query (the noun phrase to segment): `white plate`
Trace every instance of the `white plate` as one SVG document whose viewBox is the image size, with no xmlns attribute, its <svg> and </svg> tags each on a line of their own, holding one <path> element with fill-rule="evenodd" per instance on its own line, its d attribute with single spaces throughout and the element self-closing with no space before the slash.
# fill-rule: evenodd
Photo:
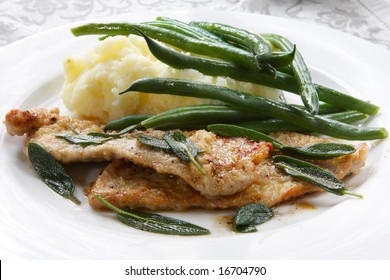
<svg viewBox="0 0 390 280">
<path fill-rule="evenodd" d="M 88 173 L 87 178 L 78 177 L 77 196 L 83 198 L 81 207 L 74 205 L 46 188 L 31 169 L 22 151 L 22 138 L 7 136 L 4 126 L 1 126 L 0 137 L 0 258 L 87 259 L 286 259 L 390 258 L 390 202 L 390 189 L 387 181 L 390 168 L 388 141 L 373 142 L 366 168 L 351 182 L 365 198 L 361 200 L 352 198 L 342 198 L 327 194 L 317 195 L 304 200 L 316 206 L 316 210 L 298 209 L 297 204 L 278 208 L 280 213 L 276 218 L 260 227 L 258 232 L 253 234 L 233 234 L 220 224 L 222 212 L 193 211 L 189 213 L 164 213 L 210 228 L 213 232 L 210 236 L 194 237 L 175 237 L 142 232 L 125 226 L 116 221 L 110 213 L 98 213 L 91 210 L 82 194 L 81 186 L 96 176 L 95 169 L 91 171 L 80 164 L 72 169 L 80 168 Z M 367 124 L 377 126 L 385 126 L 390 123 L 388 91 L 390 56 L 388 51 L 360 39 L 335 31 L 291 20 L 252 14 L 189 11 L 173 13 L 138 13 L 109 20 L 123 20 L 130 19 L 135 22 L 150 20 L 161 14 L 186 21 L 195 20 L 205 20 L 228 23 L 259 32 L 272 32 L 285 35 L 295 42 L 306 60 L 316 81 L 369 100 L 382 106 L 381 112 Z M 2 120 L 8 110 L 15 107 L 25 109 L 37 106 L 53 107 L 61 104 L 58 93 L 62 83 L 62 63 L 67 55 L 81 55 L 96 43 L 96 36 L 75 38 L 69 32 L 69 25 L 44 32 L 20 41 L 2 49 L 0 53 L 1 65 L 0 69 L 1 115 Z"/>
</svg>

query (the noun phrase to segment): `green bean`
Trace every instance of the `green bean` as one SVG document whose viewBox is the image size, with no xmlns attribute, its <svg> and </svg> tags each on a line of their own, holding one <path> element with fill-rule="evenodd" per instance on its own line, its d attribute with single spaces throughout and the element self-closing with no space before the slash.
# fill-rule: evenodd
<svg viewBox="0 0 390 280">
<path fill-rule="evenodd" d="M 277 132 L 280 131 L 291 131 L 305 133 L 311 132 L 301 127 L 292 124 L 286 121 L 278 119 L 265 119 L 263 120 L 255 120 L 241 122 L 231 123 L 236 125 L 241 126 L 265 133 Z M 363 119 L 367 117 L 365 114 L 355 111 L 345 111 L 347 112 L 342 112 L 324 115 L 324 117 L 341 122 L 346 123 L 352 123 Z"/>
<path fill-rule="evenodd" d="M 294 48 L 289 52 L 274 52 L 268 62 L 268 63 L 274 67 L 288 67 L 293 61 L 295 57 L 296 50 L 296 46 L 294 44 Z"/>
<path fill-rule="evenodd" d="M 360 112 L 372 115 L 376 114 L 379 110 L 379 107 L 368 102 L 363 102 L 360 100 L 351 96 L 346 97 L 343 93 L 337 91 L 320 85 L 314 84 L 316 88 L 319 97 L 321 101 L 345 108 L 345 109 L 354 110 L 360 111 Z M 278 48 L 282 51 L 287 51 L 291 49 L 292 43 L 285 38 L 281 36 L 274 34 L 262 34 L 265 38 L 271 42 L 274 46 Z M 296 56 L 298 60 L 301 55 L 299 53 Z M 294 68 L 291 69 L 294 70 Z"/>
<path fill-rule="evenodd" d="M 300 95 L 302 100 L 306 107 L 310 112 L 314 114 L 318 114 L 319 97 L 318 96 L 317 90 L 313 82 L 309 71 L 300 52 L 296 51 L 294 59 L 292 63 L 291 68 L 297 81 Z M 285 38 L 281 36 L 274 34 L 264 34 L 264 37 L 272 43 L 276 47 L 283 51 L 290 51 L 294 49 L 295 45 Z"/>
<path fill-rule="evenodd" d="M 260 71 L 250 71 L 232 63 L 219 61 L 191 56 L 182 53 L 162 46 L 156 43 L 150 38 L 143 34 L 146 41 L 151 52 L 156 58 L 174 68 L 181 69 L 185 69 L 192 68 L 206 75 L 215 76 L 227 76 L 240 81 L 255 83 L 295 93 L 298 94 L 298 87 L 294 78 L 290 75 L 278 71 L 276 77 L 271 76 L 269 73 Z M 379 107 L 369 102 L 364 101 L 349 95 L 344 94 L 335 90 L 324 87 L 316 84 L 320 100 L 333 105 L 338 106 L 346 110 L 356 110 L 366 114 L 373 115 L 377 113 Z"/>
<path fill-rule="evenodd" d="M 204 128 L 209 124 L 222 121 L 231 122 L 239 120 L 248 120 L 263 119 L 264 116 L 256 113 L 243 111 L 230 106 L 219 104 L 200 104 L 202 105 L 185 106 L 168 110 L 155 115 L 134 115 L 126 116 L 110 122 L 105 125 L 105 130 L 121 130 L 134 125 L 139 124 L 145 128 L 174 129 L 197 129 Z"/>
<path fill-rule="evenodd" d="M 345 112 L 341 112 L 331 113 L 323 115 L 324 117 L 332 119 L 338 121 L 346 123 L 353 123 L 364 119 L 367 118 L 367 115 L 357 111 L 343 111 Z"/>
<path fill-rule="evenodd" d="M 290 66 L 291 65 L 286 65 L 288 66 L 280 66 L 275 68 L 277 71 L 285 74 L 290 75 L 292 76 L 293 74 L 292 70 Z"/>
<path fill-rule="evenodd" d="M 333 105 L 327 103 L 323 103 L 319 105 L 319 115 L 330 114 L 332 113 L 345 112 L 345 110 L 339 107 L 337 107 Z M 292 104 L 292 105 L 302 109 L 305 109 L 305 107 L 301 105 L 296 104 Z"/>
<path fill-rule="evenodd" d="M 215 76 L 227 76 L 241 81 L 250 82 L 284 90 L 297 90 L 296 83 L 294 79 L 291 75 L 287 75 L 279 71 L 276 77 L 267 72 L 261 70 L 251 71 L 235 64 L 228 62 L 220 61 L 212 59 L 190 56 L 170 48 L 165 47 L 155 42 L 141 31 L 139 32 L 145 39 L 151 52 L 157 59 L 170 66 L 177 69 L 194 69 L 206 75 Z"/>
<path fill-rule="evenodd" d="M 201 37 L 193 31 L 184 27 L 180 26 L 179 26 L 176 24 L 172 24 L 171 22 L 161 21 L 153 21 L 149 22 L 144 22 L 143 24 L 160 28 L 166 29 L 172 31 L 177 32 L 185 36 L 191 37 L 192 38 L 197 39 L 208 40 L 206 39 Z"/>
<path fill-rule="evenodd" d="M 141 122 L 141 125 L 146 128 L 182 127 L 183 124 L 196 124 L 205 126 L 211 123 L 222 121 L 231 122 L 237 120 L 251 120 L 264 118 L 264 116 L 258 113 L 248 112 L 242 110 L 238 110 L 230 106 L 222 105 L 197 105 L 193 106 L 189 106 L 172 109 L 153 116 Z"/>
<path fill-rule="evenodd" d="M 338 106 L 345 109 L 354 110 L 367 114 L 371 115 L 375 115 L 379 110 L 381 108 L 369 102 L 366 102 L 352 96 L 346 95 L 338 91 L 325 87 L 321 85 L 316 85 L 317 91 L 320 97 L 321 101 Z"/>
<path fill-rule="evenodd" d="M 275 69 L 268 62 L 272 56 L 272 51 L 270 46 L 258 35 L 242 29 L 236 28 L 232 26 L 223 24 L 216 23 L 202 22 L 191 22 L 190 25 L 197 26 L 218 36 L 234 46 L 236 46 L 248 51 L 253 54 L 255 58 L 258 65 L 259 69 L 266 71 L 275 76 Z M 279 58 L 277 55 L 275 59 Z"/>
<path fill-rule="evenodd" d="M 384 128 L 359 127 L 346 124 L 317 115 L 313 115 L 307 111 L 290 105 L 240 91 L 235 90 L 224 87 L 197 82 L 182 80 L 158 78 L 146 78 L 135 81 L 128 89 L 128 91 L 136 91 L 148 93 L 167 94 L 219 100 L 245 110 L 249 110 L 286 121 L 311 131 L 338 138 L 354 140 L 371 140 L 384 138 L 388 136 L 388 131 Z"/>
<path fill-rule="evenodd" d="M 316 89 L 320 100 L 329 104 L 332 104 L 341 108 L 348 110 L 354 110 L 359 111 L 363 113 L 371 115 L 375 115 L 379 110 L 381 108 L 376 105 L 371 103 L 340 92 L 336 90 L 317 84 L 315 84 Z M 280 67 L 276 70 L 286 75 L 291 75 L 292 71 L 290 67 Z M 283 89 L 296 94 L 298 93 L 293 89 L 289 89 L 285 88 Z"/>
<path fill-rule="evenodd" d="M 239 48 L 217 42 L 204 41 L 196 39 L 168 29 L 141 23 L 137 24 L 123 23 L 116 23 L 103 24 L 87 24 L 70 29 L 75 36 L 98 34 L 105 35 L 130 35 L 128 34 L 140 35 L 140 31 L 153 38 L 179 48 L 185 51 L 218 58 L 224 60 L 233 62 L 251 69 L 258 69 L 258 66 L 255 57 L 250 53 Z"/>
<path fill-rule="evenodd" d="M 139 115 L 131 115 L 120 118 L 109 122 L 104 126 L 104 130 L 121 130 L 133 125 L 135 125 L 146 119 L 147 119 L 153 116 L 154 115 L 148 114 L 143 114 Z"/>
<path fill-rule="evenodd" d="M 224 24 L 217 23 L 201 22 L 191 22 L 190 25 L 194 25 L 202 28 L 214 34 L 228 42 L 232 42 L 237 44 L 243 47 L 255 55 L 255 57 L 260 66 L 263 62 L 267 62 L 271 58 L 272 52 L 271 48 L 265 40 L 260 36 L 242 29 L 236 28 L 232 26 Z"/>
<path fill-rule="evenodd" d="M 342 108 L 346 110 L 355 110 L 365 114 L 371 115 L 375 115 L 379 111 L 380 107 L 367 101 L 362 100 L 357 98 L 326 87 L 321 85 L 315 84 L 320 100 L 329 104 Z M 294 90 L 293 93 L 297 93 Z"/>
<path fill-rule="evenodd" d="M 274 71 L 273 67 L 287 66 L 293 61 L 296 49 L 295 46 L 290 52 L 283 52 L 273 53 L 270 46 L 262 37 L 257 34 L 225 24 L 204 22 L 191 22 L 190 25 L 202 28 L 207 31 L 216 35 L 228 42 L 240 47 L 254 54 L 260 68 Z"/>
<path fill-rule="evenodd" d="M 218 122 L 235 124 L 267 133 L 278 131 L 287 131 L 306 132 L 308 131 L 285 121 L 274 119 L 264 119 L 265 117 L 260 114 L 237 110 L 236 108 L 225 105 L 213 104 L 204 104 L 202 105 L 187 106 L 171 109 L 155 115 L 134 115 L 126 116 L 110 122 L 105 125 L 104 130 L 121 130 L 139 123 L 145 121 L 143 127 L 147 128 L 174 129 L 190 130 L 195 129 L 203 129 L 208 125 Z M 354 111 L 347 111 L 334 114 L 329 114 L 324 116 L 341 122 L 350 123 L 364 119 L 367 115 Z M 320 104 L 320 112 L 331 112 L 339 110 L 337 107 L 331 107 L 326 104 Z"/>
<path fill-rule="evenodd" d="M 345 111 L 345 110 L 337 106 L 332 105 L 327 103 L 323 103 L 319 105 L 319 114 L 321 115 L 326 114 L 337 113 Z M 297 106 L 299 106 L 298 104 Z"/>
<path fill-rule="evenodd" d="M 196 38 L 213 42 L 217 42 L 224 43 L 224 41 L 219 37 L 197 26 L 191 25 L 178 20 L 166 17 L 157 17 L 156 19 L 158 23 L 163 22 L 168 23 L 171 25 L 166 25 L 166 28 L 172 28 L 176 29 L 176 31 L 186 30 L 188 32 L 192 32 L 193 36 Z"/>
</svg>

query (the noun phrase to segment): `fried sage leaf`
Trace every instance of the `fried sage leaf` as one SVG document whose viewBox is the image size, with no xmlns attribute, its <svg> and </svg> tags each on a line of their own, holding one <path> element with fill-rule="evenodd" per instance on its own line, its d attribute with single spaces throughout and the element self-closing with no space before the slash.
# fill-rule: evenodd
<svg viewBox="0 0 390 280">
<path fill-rule="evenodd" d="M 337 157 L 354 153 L 357 149 L 353 146 L 347 144 L 327 142 L 323 143 L 318 143 L 301 147 L 283 146 L 280 149 L 281 152 L 291 155 L 299 156 L 304 157 L 308 159 L 327 159 Z"/>
<path fill-rule="evenodd" d="M 142 133 L 138 133 L 136 136 L 137 140 L 143 144 L 156 148 L 162 149 L 165 150 L 171 150 L 171 148 L 165 140 Z"/>
<path fill-rule="evenodd" d="M 52 189 L 56 193 L 70 200 L 76 204 L 80 204 L 80 201 L 73 195 L 75 187 L 74 183 L 71 177 L 67 174 L 62 165 L 57 162 L 43 147 L 36 143 L 30 142 L 28 145 L 28 157 L 34 168 L 46 185 Z"/>
<path fill-rule="evenodd" d="M 114 206 L 98 195 L 96 193 L 95 196 L 99 201 L 110 209 L 116 212 L 118 218 L 122 223 L 137 229 L 150 232 L 157 233 L 173 235 L 202 235 L 209 234 L 210 231 L 202 227 L 180 220 L 173 218 L 151 213 L 142 212 L 134 211 L 125 211 L 118 208 Z"/>
<path fill-rule="evenodd" d="M 251 129 L 235 125 L 225 124 L 213 124 L 207 126 L 208 130 L 214 132 L 215 134 L 227 137 L 244 137 L 250 140 L 259 141 L 264 141 L 272 143 L 273 147 L 277 149 L 279 149 L 282 145 L 282 143 L 267 135 L 258 131 Z"/>
<path fill-rule="evenodd" d="M 57 134 L 56 137 L 64 139 L 73 144 L 76 144 L 84 146 L 93 145 L 98 145 L 102 144 L 107 141 L 108 141 L 114 138 L 110 137 L 96 136 L 90 135 L 86 135 L 80 134 L 76 135 L 66 134 Z"/>
<path fill-rule="evenodd" d="M 302 157 L 310 159 L 327 159 L 337 157 L 344 155 L 350 154 L 356 151 L 355 146 L 344 144 L 327 142 L 329 143 L 318 143 L 301 147 L 289 146 L 285 146 L 280 142 L 273 138 L 265 134 L 255 130 L 234 125 L 224 124 L 214 124 L 207 126 L 209 130 L 217 134 L 222 136 L 233 137 L 245 137 L 250 140 L 259 141 L 266 141 L 271 143 L 275 149 L 279 149 L 282 153 L 290 155 Z"/>
<path fill-rule="evenodd" d="M 262 224 L 267 221 L 271 219 L 274 215 L 272 209 L 271 209 L 261 204 L 254 203 L 243 206 L 239 208 L 233 222 L 233 230 L 237 232 L 245 233 L 258 231 L 255 226 Z"/>
<path fill-rule="evenodd" d="M 179 158 L 184 161 L 193 163 L 202 174 L 206 174 L 201 166 L 195 159 L 199 152 L 204 152 L 197 148 L 185 135 L 178 131 L 174 132 L 168 132 L 163 134 L 163 138 L 168 144 L 171 148 L 174 154 Z"/>
<path fill-rule="evenodd" d="M 103 138 L 118 138 L 123 135 L 127 133 L 133 132 L 133 131 L 142 127 L 141 125 L 137 124 L 126 127 L 118 132 L 114 133 L 96 132 L 92 132 L 88 133 L 88 136 L 93 136 Z"/>
<path fill-rule="evenodd" d="M 138 141 L 146 145 L 164 150 L 173 152 L 178 158 L 186 162 L 192 162 L 198 169 L 203 175 L 205 174 L 203 169 L 200 165 L 195 159 L 196 156 L 203 151 L 199 149 L 189 140 L 181 133 L 177 131 L 173 132 L 168 132 L 163 134 L 163 139 L 141 133 L 137 134 L 136 137 Z"/>
<path fill-rule="evenodd" d="M 276 166 L 282 169 L 288 174 L 292 176 L 313 184 L 320 187 L 328 192 L 338 195 L 343 195 L 347 194 L 362 198 L 363 197 L 359 194 L 348 191 L 343 181 L 340 180 L 331 173 L 327 171 L 316 165 L 300 160 L 291 157 L 283 156 L 274 156 L 273 161 Z"/>
</svg>

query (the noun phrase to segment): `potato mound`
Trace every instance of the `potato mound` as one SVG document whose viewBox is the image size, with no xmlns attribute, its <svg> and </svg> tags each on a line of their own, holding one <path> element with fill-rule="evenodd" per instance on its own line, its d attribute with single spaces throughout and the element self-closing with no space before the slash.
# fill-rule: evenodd
<svg viewBox="0 0 390 280">
<path fill-rule="evenodd" d="M 273 99 L 278 99 L 279 91 L 275 89 L 243 82 L 239 82 L 229 78 L 206 76 L 195 70 L 178 70 L 170 67 L 157 60 L 149 51 L 143 38 L 132 35 L 128 36 L 117 36 L 108 38 L 101 42 L 83 58 L 69 57 L 64 61 L 65 81 L 62 90 L 61 95 L 67 108 L 82 118 L 98 120 L 104 122 L 128 115 L 135 114 L 155 114 L 176 107 L 207 103 L 215 103 L 219 101 L 167 95 L 158 95 L 132 92 L 121 95 L 117 94 L 124 90 L 135 80 L 146 77 L 159 77 L 185 79 L 200 81 L 241 90 Z"/>
</svg>

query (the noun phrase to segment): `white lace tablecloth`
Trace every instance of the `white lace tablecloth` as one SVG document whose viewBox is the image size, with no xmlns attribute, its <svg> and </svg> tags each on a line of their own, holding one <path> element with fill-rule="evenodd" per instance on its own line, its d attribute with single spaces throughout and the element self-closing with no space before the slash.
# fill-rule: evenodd
<svg viewBox="0 0 390 280">
<path fill-rule="evenodd" d="M 264 14 L 295 19 L 318 24 L 343 31 L 365 39 L 390 49 L 390 0 L 280 0 L 276 1 L 266 0 L 184 0 L 180 1 L 174 0 L 10 0 L 0 0 L 0 47 L 25 37 L 50 28 L 76 21 L 110 16 L 118 14 L 149 11 L 202 9 L 221 11 L 237 11 Z"/>
</svg>

